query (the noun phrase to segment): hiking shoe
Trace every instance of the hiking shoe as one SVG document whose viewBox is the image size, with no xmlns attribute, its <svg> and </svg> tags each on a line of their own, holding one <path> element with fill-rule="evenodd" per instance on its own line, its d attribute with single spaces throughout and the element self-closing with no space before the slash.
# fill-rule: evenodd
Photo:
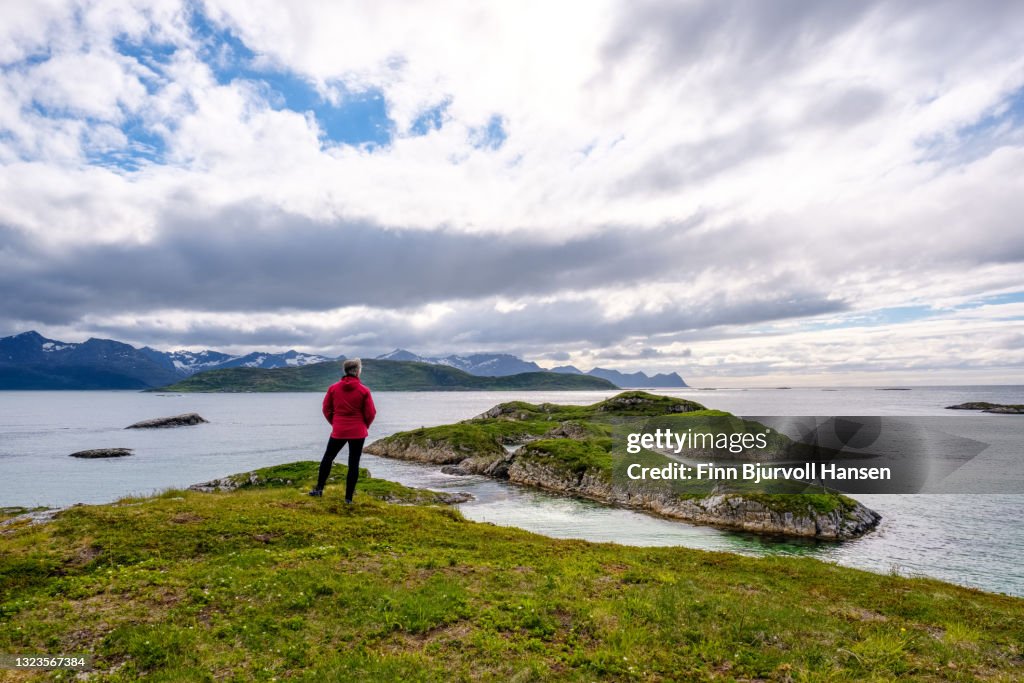
<svg viewBox="0 0 1024 683">
<path fill-rule="evenodd" d="M 308 492 L 309 497 L 310 496 L 315 497 L 322 497 L 323 493 L 324 492 L 320 489 L 313 489 Z"/>
</svg>

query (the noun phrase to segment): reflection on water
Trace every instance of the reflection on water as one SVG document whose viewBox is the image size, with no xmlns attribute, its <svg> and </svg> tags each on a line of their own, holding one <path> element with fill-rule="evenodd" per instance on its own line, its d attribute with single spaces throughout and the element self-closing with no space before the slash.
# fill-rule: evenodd
<svg viewBox="0 0 1024 683">
<path fill-rule="evenodd" d="M 129 392 L 0 392 L 0 505 L 59 505 L 108 502 L 122 496 L 178 487 L 228 474 L 295 460 L 320 458 L 329 430 L 320 413 L 319 394 L 164 395 Z M 363 465 L 375 475 L 413 486 L 470 492 L 475 499 L 459 506 L 466 517 L 558 537 L 643 546 L 674 545 L 755 555 L 803 555 L 875 571 L 929 576 L 999 592 L 1024 595 L 1024 495 L 927 495 L 857 496 L 884 516 L 880 529 L 860 539 L 841 544 L 775 539 L 685 524 L 586 501 L 564 498 L 483 478 L 445 475 L 436 467 L 364 455 Z M 739 414 L 805 415 L 810 414 L 951 415 L 941 407 L 967 401 L 1024 403 L 1021 387 L 955 387 L 893 392 L 864 389 L 719 390 L 713 392 L 665 391 Z M 517 399 L 535 402 L 588 403 L 608 397 L 612 392 L 477 392 L 427 393 L 376 393 L 379 416 L 370 438 L 416 427 L 447 423 L 473 416 L 500 402 Z M 199 412 L 212 424 L 171 430 L 123 430 L 137 420 L 184 412 Z M 79 460 L 66 455 L 78 449 L 121 446 L 136 449 L 132 457 L 110 460 Z M 993 420 L 1021 418 L 992 415 Z"/>
</svg>

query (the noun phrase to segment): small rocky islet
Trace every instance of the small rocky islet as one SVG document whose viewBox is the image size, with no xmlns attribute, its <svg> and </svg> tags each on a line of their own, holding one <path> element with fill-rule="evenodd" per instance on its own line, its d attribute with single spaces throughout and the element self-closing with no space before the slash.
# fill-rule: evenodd
<svg viewBox="0 0 1024 683">
<path fill-rule="evenodd" d="M 633 390 L 589 406 L 535 404 L 519 401 L 500 404 L 478 416 L 458 423 L 397 433 L 371 443 L 364 451 L 376 455 L 440 465 L 446 474 L 477 474 L 550 491 L 634 509 L 682 521 L 756 533 L 831 540 L 855 539 L 879 525 L 882 516 L 853 499 L 833 492 L 806 494 L 725 493 L 683 494 L 664 489 L 650 489 L 613 477 L 612 425 L 625 418 L 672 416 L 679 417 L 732 416 L 719 411 L 708 411 L 701 403 Z"/>
<path fill-rule="evenodd" d="M 145 420 L 129 425 L 124 429 L 145 429 L 168 428 L 186 426 L 190 426 L 207 423 L 209 422 L 197 413 L 186 413 L 178 415 Z"/>
<path fill-rule="evenodd" d="M 197 413 L 187 413 L 178 415 L 141 421 L 124 428 L 127 429 L 156 429 L 186 426 L 208 423 L 209 422 Z M 112 458 L 125 457 L 133 454 L 133 449 L 118 447 L 114 448 L 102 448 L 82 450 L 69 454 L 70 457 L 89 459 Z"/>
<path fill-rule="evenodd" d="M 132 455 L 134 449 L 124 448 L 100 448 L 98 449 L 90 449 L 79 451 L 69 454 L 70 457 L 82 458 L 89 459 L 126 457 Z"/>
<path fill-rule="evenodd" d="M 1024 405 L 1020 404 L 998 404 L 987 402 L 968 402 L 951 406 L 947 406 L 946 409 L 953 410 L 969 410 L 997 414 L 1024 414 Z"/>
</svg>

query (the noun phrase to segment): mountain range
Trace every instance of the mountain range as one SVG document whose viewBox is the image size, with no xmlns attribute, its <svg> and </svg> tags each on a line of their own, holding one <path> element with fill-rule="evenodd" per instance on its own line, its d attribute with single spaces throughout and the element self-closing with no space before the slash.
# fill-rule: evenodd
<svg viewBox="0 0 1024 683">
<path fill-rule="evenodd" d="M 362 380 L 376 391 L 449 391 L 614 390 L 615 386 L 604 379 L 582 375 L 575 376 L 546 372 L 519 373 L 500 377 L 475 375 L 449 366 L 411 361 L 367 359 L 363 361 Z M 343 372 L 342 361 L 332 361 L 304 366 L 268 369 L 239 367 L 200 372 L 182 381 L 158 390 L 162 391 L 187 393 L 204 392 L 296 392 L 325 391 Z"/>
<path fill-rule="evenodd" d="M 533 362 L 524 360 L 509 354 L 490 354 L 450 355 L 442 357 L 424 357 L 403 349 L 397 349 L 389 353 L 377 356 L 375 360 L 395 360 L 420 362 L 451 367 L 477 376 L 504 376 L 529 372 L 543 372 L 546 370 Z"/>
<path fill-rule="evenodd" d="M 46 338 L 33 330 L 0 339 L 0 389 L 17 390 L 82 389 L 141 389 L 167 386 L 204 372 L 234 368 L 254 368 L 263 369 L 292 368 L 344 359 L 345 356 L 329 357 L 290 350 L 282 353 L 256 352 L 243 355 L 233 355 L 211 350 L 166 352 L 148 347 L 137 348 L 119 341 L 91 338 L 84 342 L 70 343 Z M 685 381 L 675 373 L 650 377 L 643 373 L 624 374 L 615 370 L 595 368 L 585 373 L 569 365 L 548 371 L 533 363 L 509 354 L 469 354 L 427 358 L 402 349 L 397 349 L 375 360 L 416 362 L 449 367 L 477 376 L 500 377 L 529 373 L 580 374 L 607 380 L 619 387 L 686 387 Z"/>
<path fill-rule="evenodd" d="M 666 374 L 662 373 L 650 376 L 642 372 L 628 373 L 623 373 L 617 370 L 596 367 L 585 373 L 572 365 L 553 367 L 550 372 L 562 374 L 584 374 L 605 379 L 622 388 L 679 388 L 688 386 L 680 375 L 675 372 Z"/>
<path fill-rule="evenodd" d="M 442 357 L 424 357 L 403 349 L 397 349 L 391 352 L 377 357 L 378 360 L 391 360 L 414 361 L 448 366 L 468 372 L 475 375 L 502 376 L 530 372 L 550 372 L 562 374 L 572 374 L 587 375 L 604 379 L 621 388 L 682 388 L 688 386 L 677 372 L 649 376 L 642 372 L 624 373 L 617 370 L 597 367 L 585 372 L 571 365 L 561 366 L 546 370 L 533 362 L 523 360 L 510 354 L 488 354 L 450 355 Z"/>
<path fill-rule="evenodd" d="M 0 339 L 0 389 L 46 390 L 51 389 L 143 389 L 168 385 L 204 371 L 237 367 L 264 368 L 297 367 L 336 359 L 291 350 L 284 353 L 254 353 L 238 356 L 207 350 L 196 352 L 182 351 L 166 352 L 147 347 L 138 348 L 118 341 L 92 338 L 80 343 L 69 343 L 48 339 L 34 331 L 24 333 Z"/>
</svg>

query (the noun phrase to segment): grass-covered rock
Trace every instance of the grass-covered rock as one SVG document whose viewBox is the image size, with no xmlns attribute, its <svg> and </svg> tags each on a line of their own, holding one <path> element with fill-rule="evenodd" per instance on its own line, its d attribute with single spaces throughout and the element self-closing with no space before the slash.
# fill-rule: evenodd
<svg viewBox="0 0 1024 683">
<path fill-rule="evenodd" d="M 316 485 L 319 472 L 319 463 L 314 461 L 301 461 L 260 469 L 192 485 L 189 490 L 203 492 L 226 492 L 251 488 L 297 488 L 308 491 Z M 469 500 L 468 494 L 456 494 L 411 488 L 386 480 L 372 478 L 367 468 L 360 468 L 359 489 L 361 495 L 394 503 L 417 504 L 447 504 Z M 334 465 L 326 484 L 344 486 L 347 470 L 345 466 Z"/>
<path fill-rule="evenodd" d="M 754 558 L 679 548 L 642 548 L 547 538 L 519 530 L 471 522 L 446 505 L 389 503 L 391 497 L 430 502 L 430 495 L 376 479 L 361 479 L 355 505 L 347 506 L 329 487 L 323 500 L 305 497 L 316 463 L 298 463 L 235 477 L 242 485 L 230 492 L 168 491 L 159 496 L 68 508 L 45 524 L 18 524 L 0 529 L 0 653 L 92 655 L 95 668 L 89 681 L 673 681 L 696 680 L 798 681 L 926 680 L 931 681 L 1017 681 L 1024 661 L 1024 600 L 963 588 L 933 580 L 874 574 L 799 557 Z M 5 672 L 9 680 L 73 680 L 74 674 Z M 334 477 L 340 483 L 346 468 L 335 465 Z"/>
<path fill-rule="evenodd" d="M 881 516 L 854 500 L 832 492 L 771 494 L 758 490 L 709 491 L 707 483 L 652 486 L 629 481 L 625 475 L 626 464 L 635 460 L 615 451 L 612 434 L 641 424 L 684 431 L 728 430 L 734 432 L 765 429 L 762 424 L 746 421 L 688 400 L 630 390 L 589 406 L 542 404 L 515 401 L 499 404 L 477 416 L 459 423 L 400 432 L 370 444 L 365 451 L 378 455 L 445 465 L 444 471 L 454 474 L 482 474 L 524 485 L 627 507 L 685 521 L 752 532 L 838 540 L 856 538 L 877 526 Z M 759 455 L 768 459 L 785 452 L 794 444 L 785 436 L 774 432 L 767 439 L 768 449 Z M 668 462 L 663 454 L 646 451 L 639 457 L 654 467 Z M 803 485 L 791 487 L 802 492 Z"/>
</svg>

